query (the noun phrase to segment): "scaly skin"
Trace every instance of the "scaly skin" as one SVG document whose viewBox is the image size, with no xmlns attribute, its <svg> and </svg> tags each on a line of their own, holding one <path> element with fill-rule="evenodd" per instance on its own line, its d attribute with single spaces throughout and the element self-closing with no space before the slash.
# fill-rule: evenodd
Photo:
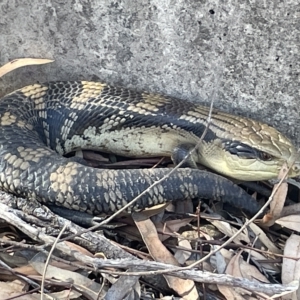
<svg viewBox="0 0 300 300">
<path fill-rule="evenodd" d="M 84 166 L 60 156 L 76 149 L 96 149 L 126 156 L 171 156 L 175 148 L 196 145 L 205 127 L 207 108 L 187 101 L 112 87 L 102 83 L 90 82 L 56 82 L 29 86 L 14 92 L 1 99 L 0 106 L 0 188 L 14 194 L 94 214 L 114 212 L 136 196 L 151 184 L 166 174 L 167 169 L 143 170 L 100 170 Z M 204 140 L 191 160 L 205 165 L 223 174 L 240 179 L 249 180 L 275 178 L 284 160 L 290 162 L 297 152 L 290 141 L 273 128 L 259 122 L 215 111 L 213 121 Z M 249 195 L 225 178 L 197 170 L 179 169 L 171 176 L 145 196 L 131 210 L 135 210 L 165 202 L 197 197 L 218 198 L 240 207 L 247 209 L 252 213 L 258 210 L 258 206 Z M 299 171 L 297 163 L 292 170 L 290 176 L 298 175 Z"/>
</svg>

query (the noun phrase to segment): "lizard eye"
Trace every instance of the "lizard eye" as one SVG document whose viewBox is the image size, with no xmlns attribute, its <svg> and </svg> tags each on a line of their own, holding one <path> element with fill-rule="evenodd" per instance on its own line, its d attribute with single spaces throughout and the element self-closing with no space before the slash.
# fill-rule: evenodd
<svg viewBox="0 0 300 300">
<path fill-rule="evenodd" d="M 227 151 L 233 155 L 236 155 L 242 158 L 247 159 L 259 159 L 263 161 L 267 161 L 272 160 L 273 156 L 265 152 L 256 149 L 250 146 L 243 143 L 237 141 L 225 140 L 224 140 L 222 144 L 224 150 Z"/>
<path fill-rule="evenodd" d="M 269 161 L 272 160 L 273 156 L 272 156 L 269 154 L 265 152 L 259 151 L 260 152 L 260 156 L 259 154 L 261 160 L 265 161 Z"/>
</svg>

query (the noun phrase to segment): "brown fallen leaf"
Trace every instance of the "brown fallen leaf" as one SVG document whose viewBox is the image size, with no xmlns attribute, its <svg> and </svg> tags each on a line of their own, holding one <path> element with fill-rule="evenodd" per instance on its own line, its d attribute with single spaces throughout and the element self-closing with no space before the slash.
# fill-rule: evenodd
<svg viewBox="0 0 300 300">
<path fill-rule="evenodd" d="M 50 63 L 54 61 L 54 60 L 49 59 L 45 59 L 27 58 L 23 58 L 19 59 L 16 59 L 12 61 L 11 61 L 0 68 L 0 77 L 1 77 L 10 72 L 16 69 L 24 66 L 33 65 L 37 65 Z"/>
<path fill-rule="evenodd" d="M 218 288 L 221 294 L 223 294 L 224 297 L 229 300 L 232 299 L 240 300 L 245 299 L 241 294 L 247 294 L 249 297 L 250 293 L 248 291 L 241 289 L 235 289 L 237 288 L 221 285 L 217 285 Z M 235 263 L 235 258 L 232 258 L 234 259 L 230 261 L 227 267 L 226 273 L 229 274 L 234 273 L 231 269 L 234 267 L 231 265 Z M 240 277 L 242 276 L 237 276 Z"/>
<path fill-rule="evenodd" d="M 47 295 L 48 298 L 44 297 L 47 299 L 64 300 L 76 299 L 80 299 L 80 296 L 82 296 L 82 294 L 74 290 L 63 290 L 59 292 L 49 293 Z M 39 300 L 41 299 L 41 295 L 37 293 L 33 295 L 36 297 L 33 299 Z"/>
<path fill-rule="evenodd" d="M 25 300 L 33 300 L 37 299 L 35 297 L 31 295 L 28 295 L 18 296 L 22 294 L 27 291 L 26 290 L 25 287 L 26 287 L 26 283 L 18 279 L 15 280 L 11 282 L 1 282 L 0 280 L 0 299 L 7 299 L 16 297 L 16 299 Z"/>
<path fill-rule="evenodd" d="M 174 253 L 174 256 L 176 259 L 180 264 L 184 264 L 190 257 L 191 256 L 191 252 L 187 250 L 180 249 L 176 249 Z M 183 248 L 185 248 L 191 250 L 192 250 L 192 247 L 189 241 L 188 240 L 183 238 L 179 236 L 178 239 L 178 245 Z"/>
<path fill-rule="evenodd" d="M 278 189 L 274 195 L 273 200 L 270 204 L 270 213 L 273 214 L 274 218 L 276 218 L 279 216 L 280 216 L 282 209 L 284 206 L 287 194 L 288 189 L 288 185 L 287 182 L 282 182 Z M 284 165 L 281 169 L 278 176 L 278 180 L 282 179 L 285 175 L 287 169 L 287 165 L 285 163 Z M 280 184 L 275 184 L 274 187 L 275 188 Z"/>
<path fill-rule="evenodd" d="M 155 222 L 155 226 L 156 226 L 158 232 L 160 232 L 159 236 L 161 241 L 163 241 L 169 238 L 170 238 L 170 236 L 179 231 L 179 229 L 185 226 L 191 222 L 195 218 L 186 218 L 184 219 L 168 220 L 162 223 L 163 222 Z"/>
<path fill-rule="evenodd" d="M 245 300 L 245 298 L 237 291 L 234 288 L 226 286 L 218 285 L 218 290 L 219 288 L 220 293 L 222 293 L 224 297 L 228 300 L 234 299 L 235 300 Z"/>
<path fill-rule="evenodd" d="M 143 213 L 139 212 L 140 213 L 133 213 L 132 216 L 135 222 L 146 245 L 149 252 L 155 261 L 160 262 L 171 264 L 175 266 L 180 266 L 178 262 L 162 243 L 159 238 L 158 234 L 154 225 L 150 219 L 146 217 Z M 198 299 L 198 293 L 195 284 L 192 280 L 185 280 L 168 275 L 164 275 L 165 278 L 169 286 L 181 296 L 182 296 L 182 299 Z"/>
<path fill-rule="evenodd" d="M 295 280 L 299 282 L 300 278 L 300 236 L 293 234 L 288 238 L 288 239 L 285 245 L 284 251 L 284 255 L 282 267 L 282 283 L 285 284 L 289 283 Z M 300 293 L 299 288 L 297 291 L 287 295 L 282 296 L 282 299 L 286 299 L 295 300 L 300 299 Z M 293 257 L 296 259 L 286 258 L 288 257 Z"/>
<path fill-rule="evenodd" d="M 79 245 L 73 243 L 69 241 L 65 241 L 65 242 L 70 248 L 83 254 L 84 255 L 88 256 L 89 257 L 94 257 L 94 255 L 90 252 L 84 248 Z"/>
<path fill-rule="evenodd" d="M 38 275 L 39 273 L 30 265 L 27 265 L 23 266 L 14 268 L 14 271 L 17 272 L 18 272 L 23 275 L 26 276 Z"/>
<path fill-rule="evenodd" d="M 236 234 L 236 232 L 239 230 L 228 223 L 224 221 L 216 220 L 210 220 L 210 221 L 214 226 L 218 228 L 218 230 L 224 234 L 229 237 L 231 237 Z M 243 244 L 243 242 L 247 243 L 248 245 L 250 242 L 250 240 L 248 236 L 247 229 L 245 229 L 246 233 L 243 232 L 239 234 L 239 235 L 235 237 L 234 242 L 237 244 Z"/>
<path fill-rule="evenodd" d="M 70 282 L 75 286 L 76 290 L 87 295 L 92 299 L 97 299 L 99 291 L 104 293 L 105 291 L 101 289 L 101 285 L 95 282 L 87 277 L 75 272 L 70 271 L 55 267 L 51 265 L 47 266 L 46 278 L 55 279 L 64 282 Z M 33 257 L 30 262 L 31 265 L 39 274 L 43 274 L 45 266 L 44 262 L 46 257 L 43 253 L 39 253 Z"/>
<path fill-rule="evenodd" d="M 265 276 L 261 274 L 261 272 L 254 266 L 247 263 L 241 256 L 242 252 L 241 250 L 238 254 L 233 256 L 229 262 L 226 269 L 226 273 L 235 277 L 245 278 L 254 281 L 269 283 L 269 282 Z M 237 298 L 233 298 L 233 299 L 239 299 L 238 294 L 239 296 L 246 295 L 250 296 L 252 292 L 244 289 L 238 288 L 233 288 L 221 286 L 218 286 L 220 291 L 224 296 L 230 294 L 230 293 L 236 297 Z M 266 295 L 260 294 L 262 297 L 266 297 Z M 228 299 L 232 299 L 232 298 L 227 298 Z"/>
<path fill-rule="evenodd" d="M 256 261 L 255 265 L 261 267 L 259 268 L 268 270 L 268 272 L 275 274 L 276 274 L 280 273 L 281 269 L 280 267 L 271 260 L 270 259 L 266 261 L 266 255 L 267 257 L 270 255 L 266 254 L 264 255 L 261 253 L 254 250 L 256 249 L 244 249 L 244 252 L 247 252 L 250 256 L 251 254 L 251 259 L 254 261 Z"/>
<path fill-rule="evenodd" d="M 240 254 L 236 255 L 234 255 L 229 262 L 227 266 L 226 271 L 225 273 L 236 277 L 243 277 L 241 272 L 240 269 L 240 263 L 241 257 L 240 259 Z M 233 299 L 238 299 L 242 296 L 240 295 L 251 295 L 251 292 L 248 291 L 244 289 L 238 288 L 228 287 L 224 288 L 223 286 L 219 285 L 218 286 L 218 287 L 220 291 L 223 295 L 224 292 L 224 296 L 230 294 L 234 295 L 236 297 Z M 231 298 L 226 298 L 229 299 Z M 238 296 L 239 294 L 239 298 Z"/>
<path fill-rule="evenodd" d="M 269 251 L 273 253 L 282 254 L 282 251 L 278 248 L 276 246 L 269 238 L 266 234 L 260 227 L 253 223 L 250 223 L 249 226 L 254 233 L 258 238 L 266 247 L 268 250 Z"/>
<path fill-rule="evenodd" d="M 270 211 L 267 218 L 264 217 L 263 221 L 263 225 L 266 226 L 270 227 L 270 226 L 274 225 L 275 222 L 281 215 L 282 210 L 284 206 L 285 202 L 287 196 L 288 186 L 287 182 L 282 182 L 278 187 L 279 183 L 274 185 L 273 190 L 277 189 L 276 193 L 274 194 L 272 202 L 270 204 Z M 286 176 L 287 172 L 287 168 L 288 168 L 286 164 L 283 164 L 278 176 L 278 180 L 280 180 Z"/>
<path fill-rule="evenodd" d="M 298 214 L 296 215 L 291 215 L 280 218 L 277 221 L 276 219 L 276 223 L 282 226 L 283 227 L 288 228 L 295 231 L 300 232 L 300 215 Z"/>
</svg>

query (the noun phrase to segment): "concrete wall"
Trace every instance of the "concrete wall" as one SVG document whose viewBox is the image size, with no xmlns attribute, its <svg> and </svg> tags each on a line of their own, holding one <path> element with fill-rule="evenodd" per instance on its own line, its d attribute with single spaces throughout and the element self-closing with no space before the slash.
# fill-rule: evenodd
<svg viewBox="0 0 300 300">
<path fill-rule="evenodd" d="M 218 88 L 217 107 L 264 121 L 275 126 L 290 137 L 300 146 L 300 121 L 299 79 L 300 59 L 299 49 L 300 41 L 300 12 L 298 0 L 243 0 L 239 1 L 187 0 L 66 0 L 0 0 L 0 65 L 18 57 L 54 58 L 56 63 L 43 66 L 32 66 L 19 70 L 0 79 L 0 95 L 4 94 L 22 86 L 38 81 L 89 79 L 103 80 L 107 82 L 199 101 L 209 101 L 213 90 Z M 215 79 L 220 73 L 224 74 L 217 83 Z"/>
</svg>

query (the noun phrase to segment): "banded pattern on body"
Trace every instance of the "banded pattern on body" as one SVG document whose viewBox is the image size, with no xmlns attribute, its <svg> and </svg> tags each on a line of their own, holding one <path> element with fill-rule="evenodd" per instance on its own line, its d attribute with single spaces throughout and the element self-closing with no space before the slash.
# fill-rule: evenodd
<svg viewBox="0 0 300 300">
<path fill-rule="evenodd" d="M 0 185 L 2 189 L 20 196 L 31 197 L 46 203 L 52 203 L 91 213 L 112 212 L 121 207 L 168 171 L 164 169 L 150 170 L 96 170 L 61 156 L 77 149 L 95 149 L 126 156 L 171 156 L 175 147 L 188 144 L 196 145 L 206 125 L 207 108 L 187 101 L 110 86 L 104 83 L 84 82 L 52 82 L 45 84 L 35 84 L 16 91 L 2 98 L 0 104 Z M 295 155 L 296 151 L 289 140 L 274 129 L 262 123 L 220 112 L 214 112 L 213 121 L 204 140 L 197 153 L 193 155 L 193 160 L 215 169 L 220 173 L 243 179 L 253 172 L 259 176 L 247 179 L 255 180 L 272 174 L 274 178 L 282 163 Z M 237 196 L 241 196 L 239 205 L 246 206 L 250 196 L 224 178 L 198 170 L 180 169 L 132 208 L 137 209 L 164 202 L 196 197 L 208 197 L 219 198 L 232 203 L 238 203 Z M 232 170 L 219 164 L 220 159 L 229 156 L 238 161 L 242 159 L 246 148 L 246 162 L 251 162 L 248 166 L 242 165 L 242 170 Z M 264 166 L 266 170 L 249 170 L 253 163 Z M 254 211 L 258 209 L 257 205 L 250 201 L 254 207 L 248 209 Z M 293 169 L 291 175 L 295 175 L 298 169 Z"/>
</svg>

